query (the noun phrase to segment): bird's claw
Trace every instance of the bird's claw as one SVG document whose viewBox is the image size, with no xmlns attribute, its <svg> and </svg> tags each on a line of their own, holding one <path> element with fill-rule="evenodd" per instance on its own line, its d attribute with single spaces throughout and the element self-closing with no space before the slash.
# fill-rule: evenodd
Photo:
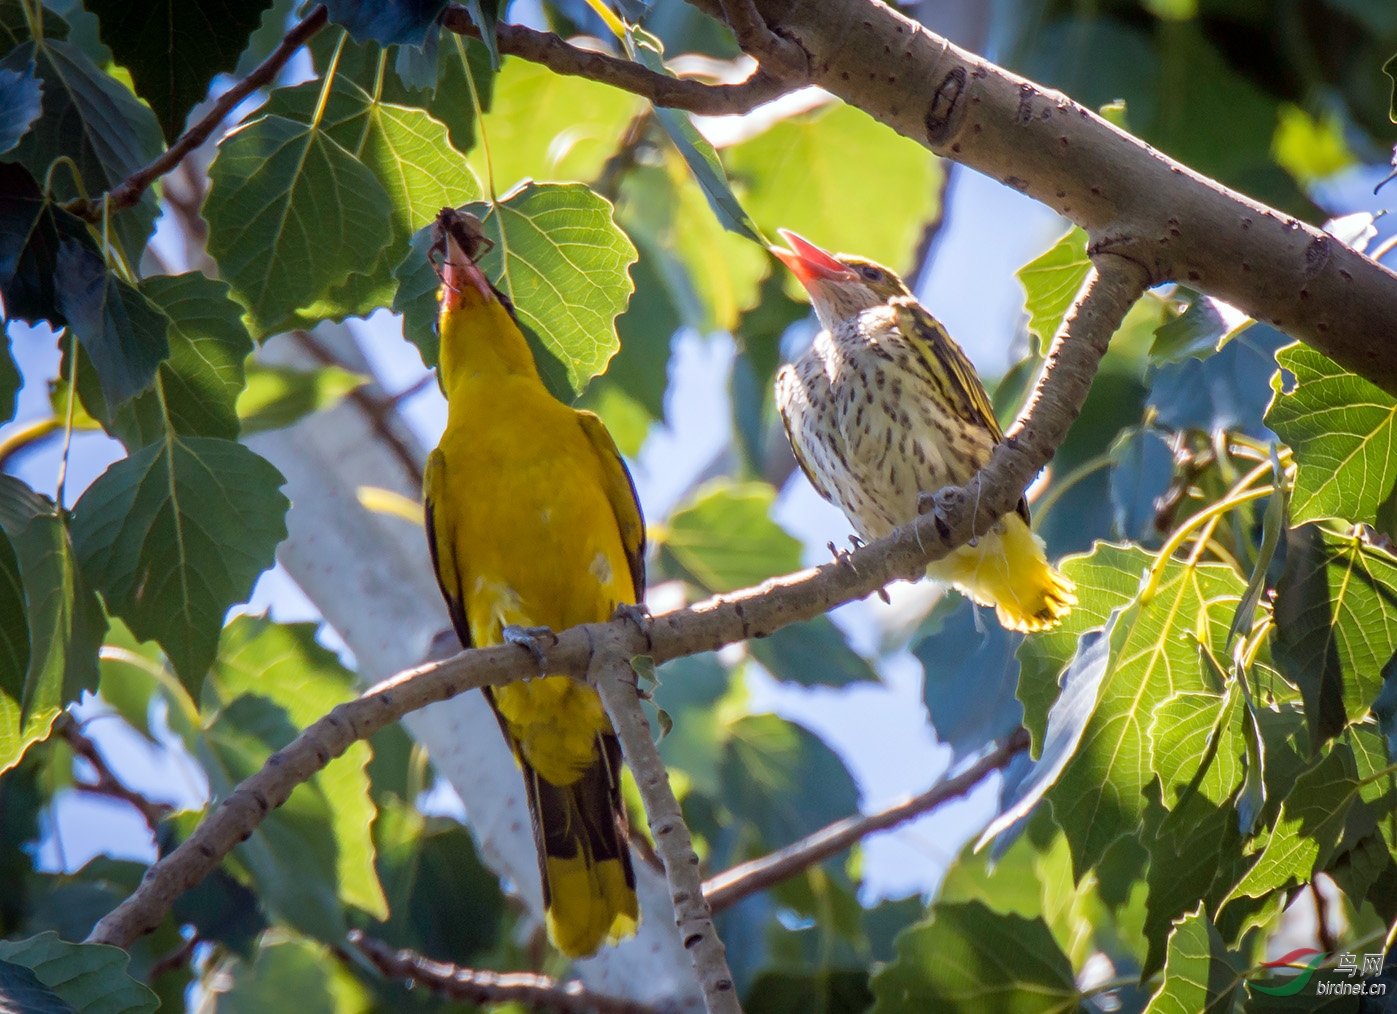
<svg viewBox="0 0 1397 1014">
<path fill-rule="evenodd" d="M 619 603 L 612 614 L 612 620 L 625 619 L 631 622 L 649 643 L 649 624 L 652 617 L 648 606 L 643 603 L 634 604 L 630 603 Z"/>
<path fill-rule="evenodd" d="M 543 674 L 546 670 L 546 656 L 540 639 L 549 638 L 553 646 L 557 644 L 558 638 L 551 628 L 545 626 L 528 627 L 512 624 L 502 628 L 502 639 L 507 643 L 516 645 L 529 651 Z"/>
<path fill-rule="evenodd" d="M 834 563 L 852 568 L 852 550 L 841 549 L 832 541 L 828 541 L 827 548 L 831 552 Z"/>
</svg>

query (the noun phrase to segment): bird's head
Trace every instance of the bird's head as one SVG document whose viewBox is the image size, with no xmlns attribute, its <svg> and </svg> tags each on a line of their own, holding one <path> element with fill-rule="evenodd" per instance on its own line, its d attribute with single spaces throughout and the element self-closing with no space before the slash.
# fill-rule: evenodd
<svg viewBox="0 0 1397 1014">
<path fill-rule="evenodd" d="M 790 230 L 780 229 L 780 234 L 791 248 L 771 247 L 772 253 L 785 263 L 805 287 L 822 325 L 829 329 L 837 322 L 869 308 L 885 304 L 897 296 L 911 297 L 911 291 L 896 273 L 870 260 L 846 254 L 831 254 Z"/>
<path fill-rule="evenodd" d="M 477 259 L 494 246 L 493 242 L 486 237 L 480 220 L 472 214 L 449 207 L 441 210 L 433 225 L 432 244 L 427 255 L 442 282 L 442 299 L 449 305 L 458 305 L 468 293 L 478 294 L 483 301 L 488 303 L 494 294 L 491 284 L 477 264 Z"/>
</svg>

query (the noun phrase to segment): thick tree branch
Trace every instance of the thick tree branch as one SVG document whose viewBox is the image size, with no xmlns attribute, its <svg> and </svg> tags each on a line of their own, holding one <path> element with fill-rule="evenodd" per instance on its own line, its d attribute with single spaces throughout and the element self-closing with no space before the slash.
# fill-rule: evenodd
<svg viewBox="0 0 1397 1014">
<path fill-rule="evenodd" d="M 561 983 L 547 976 L 531 973 L 497 973 L 466 968 L 446 962 L 432 960 L 408 949 L 396 949 L 356 929 L 349 932 L 349 941 L 387 977 L 412 982 L 439 996 L 478 1004 L 519 1003 L 533 1010 L 556 1012 L 560 1014 L 660 1014 L 656 1007 L 625 999 L 594 993 L 577 982 Z"/>
<path fill-rule="evenodd" d="M 740 864 L 710 878 L 703 885 L 704 896 L 713 912 L 720 911 L 753 894 L 773 886 L 813 865 L 835 856 L 872 833 L 891 828 L 968 792 L 992 772 L 1003 768 L 1029 747 L 1030 739 L 1026 729 L 1019 728 L 997 748 L 961 773 L 938 783 L 924 793 L 871 814 L 854 816 L 831 824 L 791 845 L 765 856 Z"/>
<path fill-rule="evenodd" d="M 1397 344 L 1391 340 L 1392 321 L 1397 320 L 1397 274 L 1319 230 L 1231 190 L 1174 161 L 1060 93 L 1043 88 L 958 47 L 875 0 L 752 0 L 763 22 L 810 54 L 810 80 L 940 155 L 954 159 L 1040 201 L 1082 226 L 1091 235 L 1092 249 L 1135 261 L 1152 284 L 1175 280 L 1218 297 L 1325 353 L 1345 368 L 1397 395 Z M 689 0 L 718 19 L 733 0 Z"/>
<path fill-rule="evenodd" d="M 634 671 L 625 653 L 626 643 L 600 643 L 588 676 L 598 692 L 615 729 L 645 805 L 647 817 L 657 852 L 663 862 L 682 945 L 690 954 L 708 1014 L 742 1014 L 723 943 L 716 930 L 704 892 L 692 840 L 640 704 Z"/>
<path fill-rule="evenodd" d="M 113 211 L 133 206 L 154 182 L 177 167 L 188 154 L 201 145 L 238 105 L 260 87 L 271 82 L 296 51 L 327 23 L 327 13 L 324 5 L 318 5 L 288 32 L 276 49 L 255 69 L 221 96 L 200 120 L 181 135 L 173 145 L 147 166 L 127 178 L 103 198 L 86 202 L 74 202 L 68 209 L 92 222 L 100 222 L 104 203 Z"/>
<path fill-rule="evenodd" d="M 736 84 L 710 84 L 692 79 L 677 78 L 650 70 L 638 62 L 571 45 L 556 34 L 500 22 L 497 26 L 497 41 L 500 52 L 541 64 L 558 74 L 583 77 L 610 85 L 649 99 L 654 105 L 708 115 L 740 114 L 746 112 L 808 82 L 804 75 L 788 72 L 777 75 L 760 66 L 748 79 Z M 444 27 L 461 35 L 479 39 L 479 33 L 465 7 L 452 2 L 441 17 Z"/>
<path fill-rule="evenodd" d="M 548 673 L 583 678 L 593 661 L 623 661 L 647 653 L 658 663 L 768 634 L 874 592 L 896 579 L 918 580 L 928 564 L 987 531 L 998 518 L 1013 508 L 1033 476 L 1046 464 L 1076 418 L 1112 334 L 1145 287 L 1145 274 L 1135 262 L 1098 254 L 1098 268 L 1091 273 L 1052 346 L 1029 404 L 985 468 L 963 488 L 945 490 L 935 498 L 936 509 L 886 536 L 821 567 L 770 580 L 757 587 L 725 595 L 636 624 L 627 618 L 563 630 L 548 651 Z M 474 688 L 501 685 L 538 673 L 532 656 L 511 644 L 465 651 L 453 658 L 402 672 L 319 719 L 236 789 L 178 848 L 149 868 L 139 888 L 97 924 L 88 940 L 125 946 L 160 923 L 174 898 L 203 879 L 237 843 L 247 838 L 271 809 L 281 805 L 295 788 L 345 751 L 351 743 L 416 710 Z"/>
</svg>

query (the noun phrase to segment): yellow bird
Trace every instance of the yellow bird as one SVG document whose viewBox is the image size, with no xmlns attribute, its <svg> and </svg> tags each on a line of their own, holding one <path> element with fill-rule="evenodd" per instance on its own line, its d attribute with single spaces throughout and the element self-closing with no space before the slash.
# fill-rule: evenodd
<svg viewBox="0 0 1397 1014">
<path fill-rule="evenodd" d="M 619 605 L 640 603 L 643 597 L 645 532 L 636 492 L 621 455 L 597 415 L 563 405 L 546 390 L 508 300 L 494 288 L 474 261 L 485 241 L 477 218 L 448 208 L 440 213 L 434 229 L 433 261 L 440 277 L 440 378 L 448 400 L 448 424 L 425 469 L 426 528 L 437 577 L 463 648 L 511 641 L 536 648 L 530 628 L 564 629 L 580 623 L 609 620 Z M 540 866 L 549 939 L 568 957 L 583 957 L 636 932 L 640 915 L 620 793 L 622 751 L 595 689 L 568 676 L 545 676 L 486 691 L 523 774 Z"/>
<path fill-rule="evenodd" d="M 797 460 L 819 494 L 842 509 L 863 539 L 877 538 L 917 518 L 919 494 L 970 481 L 1003 438 L 986 391 L 964 353 L 894 272 L 861 257 L 832 255 L 789 230 L 779 230 L 792 249 L 772 249 L 806 287 L 822 327 L 809 350 L 778 373 L 775 397 Z M 1043 542 L 1030 530 L 1028 504 L 1024 500 L 974 544 L 962 546 L 928 568 L 928 576 L 952 585 L 980 604 L 994 608 L 1007 629 L 1028 632 L 1054 627 L 1076 602 L 1074 584 L 1047 562 Z"/>
</svg>

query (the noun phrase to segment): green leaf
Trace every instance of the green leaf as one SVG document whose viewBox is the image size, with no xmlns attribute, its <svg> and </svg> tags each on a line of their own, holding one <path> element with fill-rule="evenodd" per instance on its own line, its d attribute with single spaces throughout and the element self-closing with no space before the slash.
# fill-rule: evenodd
<svg viewBox="0 0 1397 1014">
<path fill-rule="evenodd" d="M 13 419 L 17 404 L 17 393 L 22 383 L 22 379 L 7 343 L 0 351 L 0 424 Z"/>
<path fill-rule="evenodd" d="M 626 126 L 641 109 L 640 99 L 621 90 L 583 78 L 559 75 L 540 64 L 518 58 L 505 59 L 495 80 L 491 109 L 484 119 L 484 133 L 489 142 L 489 166 L 483 146 L 472 151 L 471 164 L 480 178 L 490 180 L 493 166 L 493 192 L 506 195 L 524 180 L 565 182 L 595 180 L 617 145 Z M 469 101 L 468 93 L 462 92 L 455 101 Z"/>
<path fill-rule="evenodd" d="M 731 689 L 729 673 L 710 652 L 665 663 L 658 671 L 658 685 L 653 692 L 654 703 L 675 718 L 674 731 L 660 742 L 659 749 L 668 770 L 682 771 L 699 792 L 715 797 L 720 793 L 718 767 L 728 735 L 728 726 L 718 714 L 719 703 Z"/>
<path fill-rule="evenodd" d="M 122 440 L 128 450 L 136 450 L 161 438 L 167 433 L 236 439 L 240 430 L 235 404 L 244 384 L 244 362 L 253 344 L 242 321 L 242 307 L 228 297 L 228 286 L 197 271 L 174 276 L 156 275 L 141 281 L 141 292 L 166 319 L 171 353 L 159 366 L 159 390 L 142 394 L 110 416 L 107 404 L 93 405 L 94 393 L 84 388 L 81 363 L 79 369 L 79 390 L 85 404 L 102 418 L 110 432 Z"/>
<path fill-rule="evenodd" d="M 150 703 L 159 688 L 169 686 L 170 675 L 165 668 L 157 645 L 152 642 L 140 643 L 120 620 L 113 620 L 102 646 L 118 649 L 107 653 L 99 661 L 100 675 L 99 692 L 104 702 L 112 707 L 125 721 L 149 740 L 155 742 L 149 724 Z"/>
<path fill-rule="evenodd" d="M 1280 108 L 1271 150 L 1273 159 L 1301 184 L 1307 186 L 1324 179 L 1354 164 L 1358 160 L 1344 137 L 1345 123 L 1335 111 L 1329 111 L 1317 118 L 1292 103 L 1282 103 Z"/>
<path fill-rule="evenodd" d="M 853 651 L 842 632 L 824 615 L 811 620 L 786 626 L 763 638 L 756 638 L 747 642 L 748 650 L 776 679 L 806 686 L 842 687 L 854 682 L 877 681 L 879 677 L 868 661 Z"/>
<path fill-rule="evenodd" d="M 793 842 L 857 811 L 858 790 L 840 758 L 817 737 L 800 726 L 770 714 L 744 716 L 731 724 L 719 768 L 722 800 L 737 818 L 754 826 L 765 851 Z"/>
<path fill-rule="evenodd" d="M 408 241 L 414 231 L 428 225 L 443 206 L 457 206 L 480 199 L 484 192 L 465 158 L 450 145 L 446 126 L 422 109 L 375 100 L 370 93 L 337 75 L 320 121 L 320 130 L 370 169 L 388 196 L 392 225 L 392 241 L 366 276 L 356 273 L 347 284 L 303 308 L 299 315 L 307 325 L 323 318 L 341 320 L 350 315 L 365 316 L 380 306 L 388 306 L 392 296 L 392 270 L 408 252 Z M 308 125 L 313 123 L 322 84 L 316 81 L 272 92 L 264 111 Z"/>
<path fill-rule="evenodd" d="M 1099 864 L 1115 838 L 1135 832 L 1145 814 L 1144 788 L 1154 777 L 1149 725 L 1158 709 L 1179 693 L 1220 691 L 1200 661 L 1197 647 L 1182 636 L 1185 630 L 1196 633 L 1216 653 L 1221 653 L 1235 606 L 1246 588 L 1231 567 L 1215 564 L 1191 566 L 1171 559 L 1163 568 L 1155 595 L 1123 612 L 1112 639 L 1110 663 L 1098 693 L 1096 707 L 1075 753 L 1048 795 L 1056 822 L 1063 828 L 1073 849 L 1074 870 L 1078 876 Z M 1129 566 L 1120 578 L 1131 579 Z"/>
<path fill-rule="evenodd" d="M 758 976 L 744 996 L 744 1004 L 748 1009 L 766 1014 L 862 1014 L 873 1000 L 866 970 L 820 969 L 809 973 L 769 971 Z"/>
<path fill-rule="evenodd" d="M 465 209 L 479 216 L 493 246 L 479 262 L 496 287 L 511 299 L 546 385 L 564 401 L 571 401 L 591 377 L 603 372 L 618 346 L 614 321 L 624 310 L 632 287 L 627 268 L 638 259 L 634 247 L 612 219 L 610 204 L 584 186 L 529 183 L 494 205 L 472 205 Z M 426 256 L 430 243 L 430 226 L 412 236 L 410 253 L 394 271 L 400 285 L 393 309 L 405 315 L 404 334 L 417 345 L 428 367 L 437 362 L 438 342 L 434 326 L 438 280 Z"/>
<path fill-rule="evenodd" d="M 217 1014 L 263 1014 L 286 1009 L 290 1002 L 300 1014 L 357 1014 L 374 1008 L 373 997 L 366 986 L 330 948 L 289 933 L 276 932 L 264 935 L 253 962 L 230 962 L 219 967 L 217 973 L 226 986 L 217 996 Z"/>
<path fill-rule="evenodd" d="M 1165 807 L 1172 810 L 1192 792 L 1199 792 L 1212 803 L 1218 804 L 1229 798 L 1243 776 L 1245 746 L 1240 737 L 1242 708 L 1241 696 L 1234 691 L 1231 696 L 1201 691 L 1181 691 L 1159 704 L 1149 722 L 1148 729 L 1152 770 L 1160 779 Z"/>
<path fill-rule="evenodd" d="M 96 690 L 98 680 L 97 653 L 107 626 L 101 606 L 77 563 L 65 518 L 46 497 L 39 496 L 18 479 L 0 474 L 0 526 L 13 547 L 27 603 L 29 656 L 21 684 L 0 685 L 0 772 L 15 764 L 31 744 L 44 738 L 64 705 L 79 698 L 84 690 Z"/>
<path fill-rule="evenodd" d="M 1397 591 L 1397 558 L 1365 541 L 1360 534 L 1341 535 L 1312 524 L 1286 532 L 1286 567 L 1278 583 L 1274 613 L 1277 628 L 1271 651 L 1282 672 L 1300 688 L 1312 737 L 1316 745 L 1366 714 L 1381 689 L 1381 670 L 1397 649 L 1397 609 L 1392 605 Z"/>
<path fill-rule="evenodd" d="M 1229 895 L 1228 901 L 1241 897 L 1259 898 L 1295 883 L 1306 882 L 1327 863 L 1337 845 L 1350 809 L 1359 798 L 1360 783 L 1353 752 L 1347 744 L 1337 743 L 1322 759 L 1298 778 L 1282 804 L 1279 819 L 1267 839 L 1259 857 Z"/>
<path fill-rule="evenodd" d="M 671 515 L 667 527 L 651 534 L 660 548 L 660 560 L 666 571 L 690 581 L 709 592 L 719 593 L 752 586 L 770 577 L 800 570 L 801 543 L 779 527 L 768 515 L 777 491 L 765 483 L 737 483 L 722 478 L 707 483 Z"/>
<path fill-rule="evenodd" d="M 618 347 L 613 321 L 623 312 L 633 288 L 627 269 L 638 259 L 635 248 L 612 220 L 610 204 L 583 185 L 527 185 L 492 206 L 473 206 L 494 246 L 481 260 L 482 268 L 513 303 L 521 324 L 538 338 L 545 354 L 539 370 L 556 390 L 561 383 L 577 393 L 591 377 L 603 372 Z"/>
<path fill-rule="evenodd" d="M 1329 518 L 1368 523 L 1375 521 L 1378 506 L 1391 495 L 1397 483 L 1397 400 L 1371 383 L 1345 371 L 1309 346 L 1294 344 L 1277 352 L 1277 363 L 1294 374 L 1296 383 L 1290 394 L 1285 391 L 1283 375 L 1278 372 L 1271 382 L 1275 392 L 1265 422 L 1294 450 L 1297 471 L 1290 509 L 1292 525 Z"/>
<path fill-rule="evenodd" d="M 60 939 L 56 933 L 48 932 L 19 941 L 0 941 L 0 960 L 29 968 L 40 982 L 80 1014 L 148 1014 L 158 1007 L 158 998 L 148 988 L 131 977 L 127 970 L 129 956 L 120 948 L 105 945 L 68 943 Z"/>
<path fill-rule="evenodd" d="M 346 925 L 338 873 L 340 858 L 334 823 L 334 805 L 317 778 L 298 786 L 284 804 L 268 814 L 251 836 L 236 847 L 234 855 L 249 877 L 271 917 L 306 934 L 331 943 L 340 943 L 346 933 Z M 211 722 L 205 715 L 205 725 L 193 747 L 209 778 L 211 801 L 226 799 L 240 782 L 258 772 L 272 753 L 293 741 L 299 730 L 284 708 L 259 693 L 246 693 L 217 709 Z"/>
<path fill-rule="evenodd" d="M 1200 907 L 1176 924 L 1170 936 L 1163 983 L 1151 999 L 1144 1014 L 1228 1014 L 1233 1008 L 1233 998 L 1240 980 L 1228 962 L 1226 947 L 1205 911 Z"/>
<path fill-rule="evenodd" d="M 1205 359 L 1220 348 L 1222 344 L 1234 332 L 1223 317 L 1210 297 L 1185 290 L 1174 297 L 1188 297 L 1190 301 L 1186 310 L 1155 329 L 1149 357 L 1156 362 L 1174 362 L 1189 358 Z M 1249 325 L 1249 320 L 1239 327 Z"/>
<path fill-rule="evenodd" d="M 937 904 L 929 920 L 907 929 L 897 939 L 897 958 L 880 969 L 871 979 L 875 1002 L 868 1014 L 911 1014 L 934 1010 L 955 1011 L 959 1014 L 1033 1014 L 1076 1010 L 1080 998 L 1070 964 L 1042 919 L 1027 919 L 1015 914 L 998 914 L 976 900 L 963 904 Z"/>
<path fill-rule="evenodd" d="M 1057 332 L 1092 267 L 1087 251 L 1087 235 L 1080 227 L 1074 227 L 1046 252 L 1019 269 L 1017 275 L 1025 291 L 1025 307 L 1030 316 L 1027 329 L 1038 337 L 1041 349 L 1045 349 Z"/>
<path fill-rule="evenodd" d="M 497 24 L 499 12 L 502 5 L 501 0 L 466 0 L 466 5 L 473 23 L 480 33 L 481 39 L 488 52 L 492 69 L 498 72 L 500 68 L 500 57 L 497 38 Z"/>
<path fill-rule="evenodd" d="M 392 238 L 390 199 L 372 171 L 324 131 L 280 116 L 264 116 L 225 137 L 209 170 L 211 187 L 202 212 L 209 225 L 208 248 L 237 299 L 247 306 L 250 331 L 259 339 L 274 331 L 308 296 L 319 299 L 354 273 L 369 273 Z"/>
<path fill-rule="evenodd" d="M 751 217 L 769 234 L 781 227 L 791 228 L 824 247 L 869 257 L 901 273 L 909 270 L 926 222 L 936 215 L 942 164 L 916 142 L 898 135 L 853 106 L 836 103 L 809 114 L 783 120 L 756 137 L 724 150 L 724 160 Z"/>
<path fill-rule="evenodd" d="M 73 159 L 86 194 L 80 194 L 68 170 L 61 169 L 52 174 L 57 198 L 64 201 L 83 196 L 94 198 L 111 189 L 158 157 L 164 147 L 157 118 L 117 78 L 101 69 L 73 43 L 47 38 L 18 45 L 0 62 L 0 69 L 24 71 L 32 60 L 43 89 L 43 114 L 7 158 L 25 165 L 38 180 L 44 180 L 53 161 L 62 155 Z M 112 214 L 112 231 L 130 265 L 138 264 L 158 212 L 154 192 L 147 192 L 136 206 Z"/>
<path fill-rule="evenodd" d="M 770 245 L 734 194 L 714 146 L 697 129 L 686 111 L 654 106 L 654 112 L 686 163 L 704 194 L 714 214 L 723 227 L 764 247 Z M 629 56 L 657 73 L 670 75 L 664 63 L 664 46 L 659 38 L 636 25 L 628 25 L 623 42 Z"/>
<path fill-rule="evenodd" d="M 75 1009 L 39 981 L 32 971 L 21 965 L 0 961 L 0 1010 L 8 1014 L 75 1014 Z"/>
<path fill-rule="evenodd" d="M 232 72 L 245 45 L 272 1 L 234 2 L 227 0 L 161 0 L 157 3 L 132 5 L 119 0 L 94 0 L 86 6 L 100 19 L 102 41 L 110 47 L 117 62 L 129 70 L 138 94 L 151 105 L 167 139 L 173 141 L 181 132 L 188 112 L 207 95 L 209 83 L 218 72 Z"/>
<path fill-rule="evenodd" d="M 105 403 L 117 407 L 151 386 L 160 363 L 170 355 L 169 320 L 140 290 L 116 276 L 82 242 L 65 239 L 57 256 L 57 302 L 86 355 L 96 369 Z"/>
<path fill-rule="evenodd" d="M 636 237 L 684 323 L 706 333 L 716 330 L 734 330 L 742 313 L 757 304 L 760 279 L 769 272 L 769 259 L 763 249 L 722 228 L 677 154 L 667 147 L 663 163 L 638 167 L 626 173 L 618 198 L 617 215 L 629 233 Z"/>
<path fill-rule="evenodd" d="M 377 865 L 391 915 L 372 931 L 375 936 L 396 947 L 410 947 L 422 953 L 452 955 L 455 962 L 473 964 L 496 945 L 507 907 L 497 878 L 480 860 L 470 833 L 455 819 L 424 817 L 416 808 L 391 795 L 381 796 L 373 833 L 378 855 Z"/>
<path fill-rule="evenodd" d="M 245 695 L 258 695 L 281 709 L 297 731 L 304 729 L 337 705 L 357 697 L 356 677 L 342 666 L 334 654 L 316 643 L 316 623 L 276 624 L 264 619 L 242 616 L 228 624 L 214 669 L 214 685 L 221 699 L 229 702 Z M 388 909 L 374 869 L 374 849 L 369 830 L 375 815 L 365 768 L 371 754 L 368 745 L 360 740 L 316 775 L 314 782 L 331 809 L 330 829 L 335 847 L 334 875 L 340 899 L 381 920 L 388 917 Z"/>
<path fill-rule="evenodd" d="M 310 414 L 330 408 L 367 381 L 367 377 L 333 365 L 307 369 L 262 364 L 254 361 L 247 365 L 246 385 L 237 398 L 236 408 L 244 433 L 251 434 L 289 426 Z"/>
<path fill-rule="evenodd" d="M 195 697 L 213 660 L 227 608 L 247 598 L 258 575 L 273 563 L 275 546 L 287 535 L 284 518 L 289 503 L 279 490 L 286 480 L 272 465 L 242 445 L 211 437 L 170 437 L 111 465 L 85 492 L 74 509 L 73 540 L 84 574 L 98 586 L 112 612 L 121 617 L 140 640 L 158 640 L 181 680 Z"/>
<path fill-rule="evenodd" d="M 12 700 L 22 695 L 31 652 L 25 594 L 19 564 L 12 541 L 0 527 L 0 687 Z"/>
</svg>

